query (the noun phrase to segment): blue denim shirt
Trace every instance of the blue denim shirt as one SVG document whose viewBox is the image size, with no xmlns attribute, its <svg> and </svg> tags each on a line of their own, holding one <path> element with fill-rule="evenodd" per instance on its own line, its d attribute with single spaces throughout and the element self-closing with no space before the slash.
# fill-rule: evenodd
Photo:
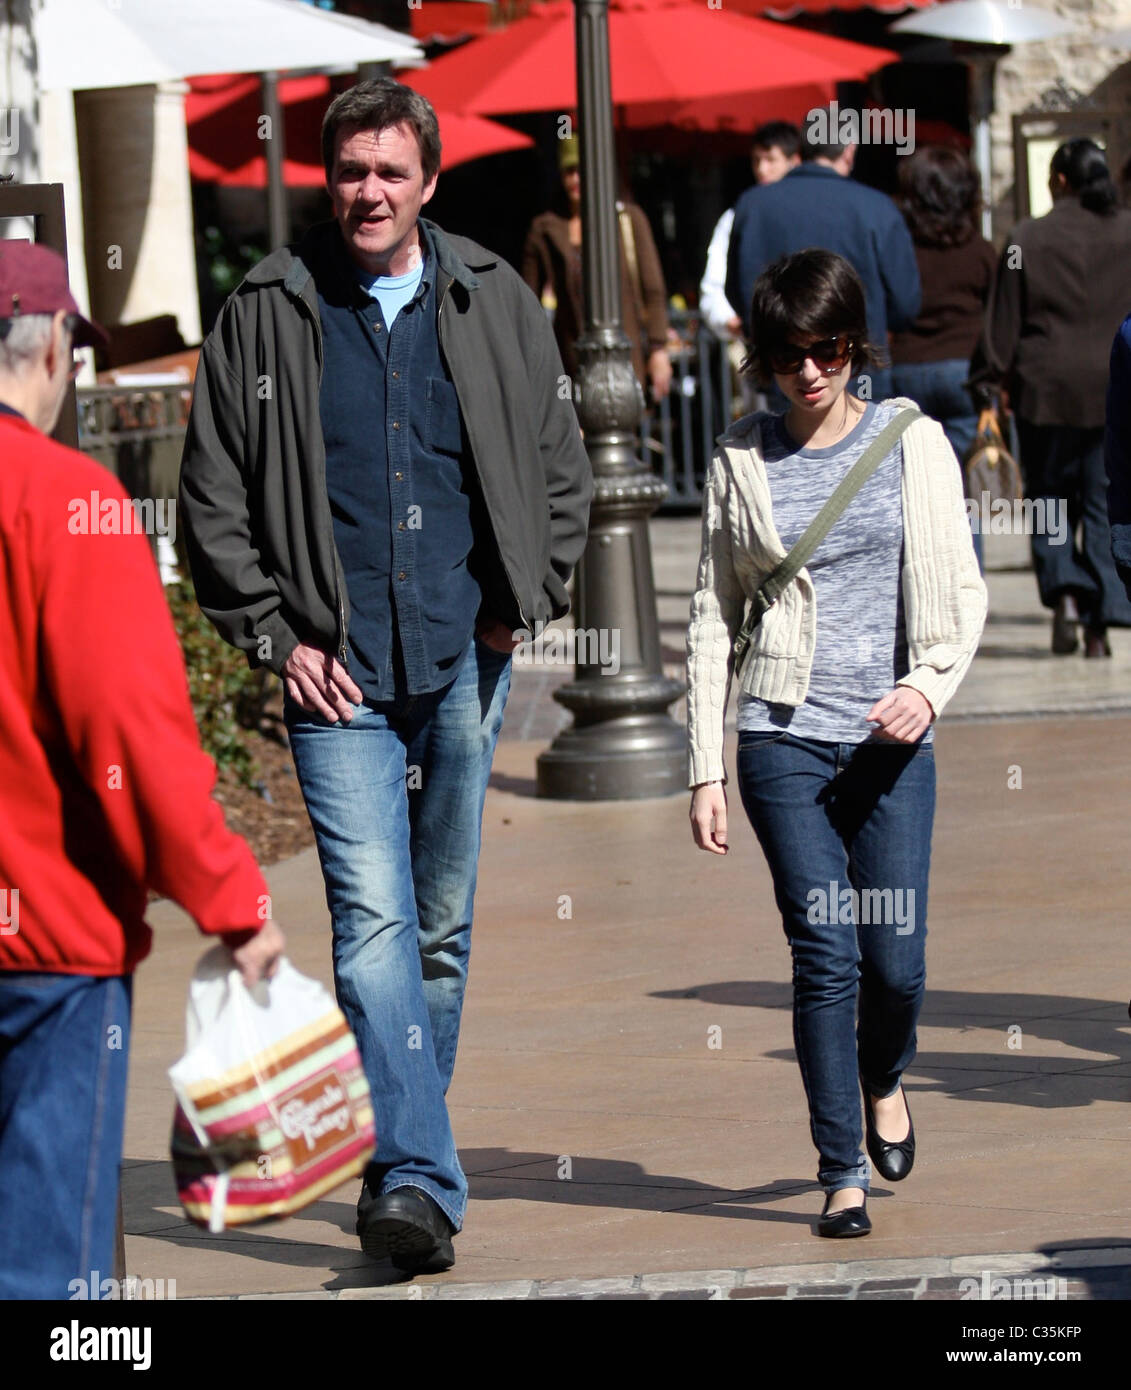
<svg viewBox="0 0 1131 1390">
<path fill-rule="evenodd" d="M 326 476 L 335 536 L 349 599 L 349 671 L 367 699 L 380 702 L 438 690 L 453 680 L 470 645 L 482 596 L 468 563 L 474 539 L 468 453 L 457 395 L 440 351 L 437 327 L 436 259 L 429 233 L 421 226 L 425 262 L 420 287 L 388 328 L 379 305 L 360 285 L 346 250 L 315 270 L 324 349 L 320 415 L 326 450 Z"/>
</svg>

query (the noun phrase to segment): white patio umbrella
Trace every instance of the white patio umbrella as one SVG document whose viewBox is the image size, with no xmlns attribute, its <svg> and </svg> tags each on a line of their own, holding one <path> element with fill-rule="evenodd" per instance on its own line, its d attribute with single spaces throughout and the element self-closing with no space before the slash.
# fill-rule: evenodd
<svg viewBox="0 0 1131 1390">
<path fill-rule="evenodd" d="M 268 219 L 272 244 L 287 241 L 286 193 L 283 181 L 283 128 L 275 84 L 277 70 L 349 70 L 368 63 L 391 63 L 401 68 L 426 66 L 422 49 L 408 35 L 360 19 L 334 14 L 295 0 L 121 0 L 43 0 L 34 21 L 38 61 L 37 87 L 45 93 L 60 92 L 65 109 L 71 111 L 70 91 L 152 84 L 220 71 L 263 73 L 264 111 L 271 115 L 274 138 L 265 142 L 268 159 Z M 78 209 L 71 208 L 69 221 L 75 222 Z M 74 145 L 73 131 L 62 143 Z"/>
<path fill-rule="evenodd" d="M 1041 7 L 1032 5 L 1010 5 L 997 0 L 949 0 L 899 20 L 890 26 L 893 31 L 919 33 L 963 42 L 1004 45 L 1042 40 L 1069 32 L 1071 25 Z"/>
<path fill-rule="evenodd" d="M 912 33 L 949 40 L 956 46 L 956 56 L 966 62 L 970 71 L 970 115 L 974 136 L 974 158 L 982 179 L 985 201 L 983 213 L 983 233 L 988 239 L 993 228 L 990 207 L 991 152 L 989 119 L 994 109 L 994 79 L 996 64 L 1013 44 L 1041 41 L 1068 33 L 1073 26 L 1047 11 L 1030 4 L 1013 6 L 998 0 L 952 0 L 896 21 L 889 28 L 894 32 Z"/>
<path fill-rule="evenodd" d="M 424 65 L 422 50 L 410 37 L 380 25 L 328 13 L 296 0 L 126 0 L 111 5 L 90 0 L 44 0 L 35 20 L 40 88 L 77 90 L 146 84 L 221 71 L 254 72 L 391 62 L 401 67 Z"/>
</svg>

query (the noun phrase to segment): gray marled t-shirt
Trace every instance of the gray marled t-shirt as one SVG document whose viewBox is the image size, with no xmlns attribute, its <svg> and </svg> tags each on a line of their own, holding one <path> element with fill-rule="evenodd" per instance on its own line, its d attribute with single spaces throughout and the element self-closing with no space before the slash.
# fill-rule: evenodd
<svg viewBox="0 0 1131 1390">
<path fill-rule="evenodd" d="M 909 670 L 900 577 L 903 534 L 901 485 L 902 444 L 898 441 L 817 548 L 807 567 L 815 588 L 817 617 L 815 650 L 806 701 L 796 709 L 740 693 L 736 720 L 739 731 L 773 731 L 785 728 L 797 736 L 832 742 L 861 743 L 874 735 L 865 717 L 869 709 Z M 867 402 L 864 415 L 846 438 L 827 448 L 798 448 L 786 431 L 782 416 L 763 417 L 761 435 L 775 526 L 787 551 L 797 541 L 870 442 L 900 409 L 885 402 Z M 924 737 L 924 743 L 933 740 L 933 726 Z"/>
</svg>

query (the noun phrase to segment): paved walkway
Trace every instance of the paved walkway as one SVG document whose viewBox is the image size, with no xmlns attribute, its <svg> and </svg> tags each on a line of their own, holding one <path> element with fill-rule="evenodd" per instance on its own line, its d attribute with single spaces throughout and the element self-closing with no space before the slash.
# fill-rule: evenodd
<svg viewBox="0 0 1131 1390">
<path fill-rule="evenodd" d="M 813 1234 L 820 1198 L 789 1026 L 789 960 L 762 859 L 741 814 L 733 820 L 733 853 L 721 862 L 692 849 L 684 796 L 643 803 L 554 803 L 532 797 L 534 762 L 560 712 L 547 695 L 559 673 L 520 667 L 486 810 L 473 968 L 450 1110 L 472 1194 L 455 1270 L 407 1285 L 360 1253 L 353 1232 L 355 1191 L 340 1189 L 289 1221 L 214 1237 L 183 1221 L 166 1157 L 172 1101 L 164 1071 L 182 1051 L 185 986 L 203 943 L 182 913 L 165 903 L 151 911 L 159 945 L 139 972 L 123 1189 L 130 1274 L 175 1281 L 178 1297 L 728 1297 L 963 1298 L 962 1279 L 1062 1279 L 1065 1297 L 1128 1297 L 1131 1256 L 1131 1043 L 1127 905 L 1131 898 L 1131 633 L 1115 632 L 1112 662 L 1046 656 L 1047 628 L 1026 573 L 994 570 L 985 650 L 938 735 L 940 801 L 934 844 L 929 987 L 908 1093 L 920 1144 L 916 1170 L 906 1184 L 874 1186 L 872 1236 L 833 1247 Z M 309 851 L 269 871 L 273 899 L 298 968 L 329 983 L 328 929 L 316 857 Z M 657 580 L 666 659 L 677 674 L 698 523 L 683 519 L 655 523 Z"/>
</svg>

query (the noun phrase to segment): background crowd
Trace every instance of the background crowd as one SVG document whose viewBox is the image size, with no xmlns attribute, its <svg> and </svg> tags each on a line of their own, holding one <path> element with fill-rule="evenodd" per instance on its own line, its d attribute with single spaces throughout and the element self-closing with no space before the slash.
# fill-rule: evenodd
<svg viewBox="0 0 1131 1390">
<path fill-rule="evenodd" d="M 1048 173 L 1052 210 L 1012 227 L 999 253 L 981 233 L 982 189 L 978 172 L 964 150 L 951 145 L 922 145 L 898 161 L 898 193 L 894 198 L 853 178 L 857 146 L 819 143 L 809 135 L 820 125 L 772 121 L 755 130 L 751 144 L 752 185 L 719 220 L 711 238 L 699 291 L 699 318 L 725 344 L 736 369 L 748 348 L 750 294 L 758 276 L 778 258 L 813 246 L 835 251 L 852 264 L 864 284 L 870 335 L 888 354 L 857 389 L 869 398 L 907 397 L 942 424 L 959 463 L 971 453 L 981 410 L 994 408 L 1007 439 L 1013 438 L 1033 517 L 1064 509 L 1067 538 L 1052 528 L 1034 529 L 1029 539 L 1040 600 L 1052 615 L 1051 650 L 1058 655 L 1111 656 L 1107 628 L 1131 625 L 1131 605 L 1113 562 L 1104 455 L 1105 402 L 1112 342 L 1131 303 L 1125 272 L 1131 245 L 1131 213 L 1123 206 L 1102 150 L 1091 139 L 1073 139 L 1057 148 Z M 575 146 L 564 144 L 560 166 L 571 217 L 548 213 L 534 222 L 527 243 L 522 273 L 548 306 L 556 305 L 555 332 L 569 371 L 581 317 L 579 184 Z M 662 272 L 646 217 L 627 199 L 618 205 L 624 318 L 639 378 L 658 400 L 668 389 Z M 774 386 L 766 398 L 736 372 L 735 397 L 743 413 L 762 403 L 785 408 Z M 982 536 L 975 528 L 975 549 L 982 559 Z"/>
</svg>

